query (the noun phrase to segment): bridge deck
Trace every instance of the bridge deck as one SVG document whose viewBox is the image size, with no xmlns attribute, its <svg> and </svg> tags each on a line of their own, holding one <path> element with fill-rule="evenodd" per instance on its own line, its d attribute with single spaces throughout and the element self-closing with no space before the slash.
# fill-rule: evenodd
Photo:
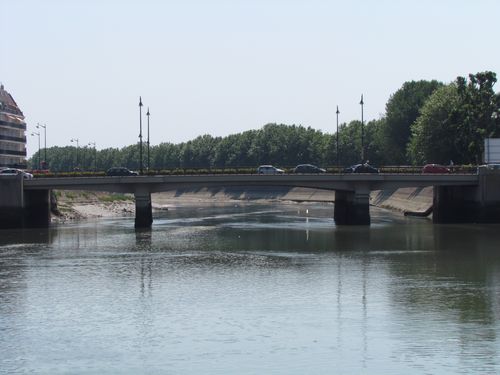
<svg viewBox="0 0 500 375">
<path fill-rule="evenodd" d="M 52 189 L 69 190 L 88 190 L 133 193 L 139 189 L 151 192 L 159 192 L 184 187 L 192 187 L 269 186 L 304 187 L 333 190 L 340 190 L 353 191 L 356 187 L 362 185 L 365 189 L 374 190 L 391 189 L 409 187 L 444 186 L 476 186 L 479 182 L 478 174 L 322 174 L 304 174 L 260 175 L 255 174 L 241 175 L 218 175 L 168 175 L 148 176 L 104 177 L 67 177 L 39 178 L 24 181 L 24 190 Z"/>
</svg>

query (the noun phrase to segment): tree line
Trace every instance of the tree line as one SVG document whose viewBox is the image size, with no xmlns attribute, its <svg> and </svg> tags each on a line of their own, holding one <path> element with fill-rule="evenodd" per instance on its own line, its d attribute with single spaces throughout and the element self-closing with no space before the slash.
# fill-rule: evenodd
<svg viewBox="0 0 500 375">
<path fill-rule="evenodd" d="M 385 113 L 380 119 L 372 120 L 364 124 L 357 120 L 339 124 L 338 145 L 337 151 L 337 134 L 331 134 L 300 125 L 290 125 L 270 123 L 257 130 L 251 130 L 218 138 L 205 133 L 190 141 L 175 144 L 166 142 L 150 147 L 149 169 L 160 170 L 182 168 L 221 168 L 254 167 L 261 164 L 271 164 L 288 167 L 303 163 L 309 163 L 325 166 L 348 165 L 361 162 L 361 154 L 374 165 L 420 165 L 426 163 L 448 163 L 451 159 L 457 164 L 477 164 L 482 162 L 485 138 L 500 137 L 500 95 L 494 91 L 497 75 L 493 72 L 487 71 L 460 77 L 448 84 L 425 80 L 405 82 L 387 101 Z M 138 143 L 121 148 L 109 148 L 98 150 L 89 147 L 55 146 L 47 149 L 47 164 L 52 171 L 93 170 L 106 170 L 115 166 L 122 166 L 136 170 L 140 169 Z M 37 169 L 39 156 L 37 151 L 29 161 L 30 168 Z M 143 169 L 148 168 L 146 147 L 143 143 Z M 362 124 L 363 128 L 363 151 L 361 141 Z M 44 157 L 45 151 L 41 149 L 40 160 Z"/>
</svg>

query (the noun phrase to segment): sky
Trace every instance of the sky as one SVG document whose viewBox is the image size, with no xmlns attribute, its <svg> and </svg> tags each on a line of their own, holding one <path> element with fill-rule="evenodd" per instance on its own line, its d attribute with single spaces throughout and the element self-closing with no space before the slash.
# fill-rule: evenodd
<svg viewBox="0 0 500 375">
<path fill-rule="evenodd" d="M 13 96 L 26 117 L 29 156 L 38 150 L 38 137 L 30 134 L 38 123 L 47 125 L 47 147 L 76 145 L 69 140 L 78 138 L 80 147 L 95 142 L 98 149 L 126 146 L 138 142 L 139 128 L 139 96 L 143 100 L 142 121 L 144 140 L 147 136 L 146 110 L 150 109 L 150 143 L 154 145 L 164 142 L 180 143 L 204 134 L 222 136 L 260 128 L 267 123 L 297 124 L 330 133 L 336 132 L 336 108 L 338 104 L 340 123 L 361 119 L 360 96 L 364 96 L 364 121 L 377 119 L 384 115 L 387 101 L 406 81 L 435 79 L 449 84 L 459 76 L 490 70 L 500 74 L 500 56 L 498 22 L 500 0 L 360 0 L 356 1 L 324 0 L 66 0 L 0 0 L 0 81 Z"/>
</svg>

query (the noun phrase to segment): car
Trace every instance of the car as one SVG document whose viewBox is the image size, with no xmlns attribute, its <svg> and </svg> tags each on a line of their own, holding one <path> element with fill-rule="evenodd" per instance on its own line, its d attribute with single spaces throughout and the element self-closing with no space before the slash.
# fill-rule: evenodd
<svg viewBox="0 0 500 375">
<path fill-rule="evenodd" d="M 284 170 L 277 168 L 271 165 L 262 165 L 258 167 L 257 172 L 259 174 L 283 174 L 284 172 Z"/>
<path fill-rule="evenodd" d="M 500 164 L 487 164 L 483 165 L 478 166 L 481 168 L 485 168 L 491 170 L 500 170 Z"/>
<path fill-rule="evenodd" d="M 295 173 L 326 173 L 326 170 L 324 169 L 311 164 L 300 164 L 295 167 L 293 171 Z"/>
<path fill-rule="evenodd" d="M 115 167 L 108 169 L 106 173 L 107 176 L 138 176 L 139 174 L 138 172 L 134 171 L 132 171 L 124 167 Z"/>
<path fill-rule="evenodd" d="M 450 169 L 445 166 L 437 164 L 426 164 L 422 169 L 422 173 L 446 174 L 448 174 L 451 172 Z"/>
<path fill-rule="evenodd" d="M 12 168 L 5 168 L 0 171 L 0 176 L 4 176 L 7 175 L 11 176 L 18 175 L 22 175 L 24 179 L 33 179 L 33 174 L 26 172 L 20 169 Z"/>
<path fill-rule="evenodd" d="M 357 164 L 343 169 L 343 173 L 379 173 L 378 169 L 366 163 L 362 164 Z"/>
</svg>

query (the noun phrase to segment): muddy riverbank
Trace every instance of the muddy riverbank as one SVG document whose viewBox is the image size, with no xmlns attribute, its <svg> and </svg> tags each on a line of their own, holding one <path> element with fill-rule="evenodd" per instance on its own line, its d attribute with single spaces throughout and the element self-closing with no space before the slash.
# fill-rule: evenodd
<svg viewBox="0 0 500 375">
<path fill-rule="evenodd" d="M 152 194 L 152 203 L 153 211 L 167 210 L 171 207 L 184 205 L 207 204 L 222 204 L 245 201 L 250 201 L 254 203 L 264 203 L 276 201 L 295 203 L 300 202 L 319 202 L 332 203 L 335 199 L 335 192 L 331 191 L 303 188 L 257 187 L 250 188 L 211 188 L 174 190 L 165 192 Z M 57 209 L 52 217 L 52 221 L 59 222 L 104 217 L 134 216 L 135 210 L 135 203 L 133 194 L 118 194 L 101 192 L 79 191 L 55 191 L 54 195 L 57 201 Z M 370 204 L 382 208 L 403 213 L 408 212 L 424 213 L 432 207 L 432 187 L 427 188 L 410 188 L 393 190 L 373 191 L 370 198 Z"/>
<path fill-rule="evenodd" d="M 334 192 L 303 188 L 254 187 L 245 189 L 237 188 L 222 188 L 182 189 L 152 194 L 152 203 L 153 211 L 167 210 L 171 207 L 184 205 L 207 204 L 222 204 L 245 201 L 252 201 L 253 203 L 278 201 L 301 202 L 307 201 L 314 202 L 334 202 Z M 57 222 L 64 222 L 72 220 L 80 220 L 92 218 L 107 217 L 133 216 L 135 212 L 135 203 L 133 194 L 118 194 L 101 192 L 81 191 L 55 191 L 53 195 L 57 201 L 57 209 L 53 210 L 52 221 Z"/>
</svg>

